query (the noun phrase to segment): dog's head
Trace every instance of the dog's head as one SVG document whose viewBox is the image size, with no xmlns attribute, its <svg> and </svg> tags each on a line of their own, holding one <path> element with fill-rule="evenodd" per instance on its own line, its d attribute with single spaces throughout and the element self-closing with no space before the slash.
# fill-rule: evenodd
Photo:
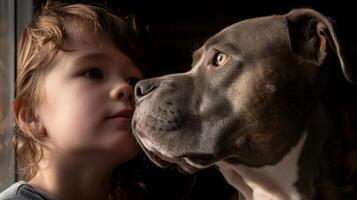
<svg viewBox="0 0 357 200">
<path fill-rule="evenodd" d="M 152 161 L 163 167 L 171 163 L 176 163 L 186 171 L 193 172 L 198 169 L 208 167 L 223 159 L 229 162 L 237 162 L 250 166 L 261 166 L 275 163 L 282 158 L 301 136 L 303 125 L 307 120 L 309 111 L 317 100 L 327 73 L 324 64 L 327 56 L 332 55 L 337 59 L 346 78 L 351 82 L 356 81 L 351 68 L 349 68 L 334 25 L 331 20 L 317 12 L 309 9 L 298 9 L 286 14 L 250 19 L 231 25 L 206 41 L 206 43 L 194 53 L 192 69 L 185 73 L 168 75 L 140 81 L 135 88 L 137 107 L 133 120 L 133 131 L 138 141 Z"/>
</svg>

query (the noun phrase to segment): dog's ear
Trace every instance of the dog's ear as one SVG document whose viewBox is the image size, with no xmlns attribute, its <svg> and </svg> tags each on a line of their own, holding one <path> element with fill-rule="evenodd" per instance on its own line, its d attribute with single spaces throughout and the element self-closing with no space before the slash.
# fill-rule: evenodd
<svg viewBox="0 0 357 200">
<path fill-rule="evenodd" d="M 311 62 L 319 66 L 323 63 L 329 50 L 333 51 L 337 56 L 341 66 L 345 78 L 352 83 L 357 83 L 357 76 L 356 72 L 357 70 L 353 71 L 346 54 L 347 45 L 343 44 L 340 39 L 338 30 L 333 19 L 327 17 L 312 9 L 295 9 L 288 13 L 286 16 L 288 23 L 290 40 L 293 51 L 304 58 L 306 61 Z"/>
</svg>

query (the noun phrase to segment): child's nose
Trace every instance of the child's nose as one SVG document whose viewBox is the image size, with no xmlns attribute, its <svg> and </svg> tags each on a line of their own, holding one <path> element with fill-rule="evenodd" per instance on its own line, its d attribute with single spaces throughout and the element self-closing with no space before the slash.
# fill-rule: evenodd
<svg viewBox="0 0 357 200">
<path fill-rule="evenodd" d="M 117 84 L 111 91 L 110 94 L 111 98 L 115 100 L 119 100 L 133 102 L 133 89 L 129 84 L 125 83 L 119 83 L 121 84 Z"/>
</svg>

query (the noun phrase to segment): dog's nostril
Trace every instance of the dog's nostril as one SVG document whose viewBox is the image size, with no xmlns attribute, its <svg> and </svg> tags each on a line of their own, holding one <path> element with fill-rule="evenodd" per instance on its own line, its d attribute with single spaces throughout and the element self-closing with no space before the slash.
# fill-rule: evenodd
<svg viewBox="0 0 357 200">
<path fill-rule="evenodd" d="M 135 96 L 138 97 L 142 97 L 143 95 L 143 91 L 142 93 L 141 87 L 137 86 L 135 89 Z"/>
<path fill-rule="evenodd" d="M 135 91 L 135 96 L 138 98 L 140 98 L 147 95 L 154 90 L 155 90 L 156 86 L 152 84 L 140 84 L 136 86 Z"/>
</svg>

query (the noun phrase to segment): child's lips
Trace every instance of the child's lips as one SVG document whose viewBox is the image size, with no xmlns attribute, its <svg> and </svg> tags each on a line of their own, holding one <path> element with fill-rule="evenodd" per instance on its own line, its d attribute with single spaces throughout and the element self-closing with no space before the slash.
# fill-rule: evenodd
<svg viewBox="0 0 357 200">
<path fill-rule="evenodd" d="M 131 119 L 133 115 L 133 110 L 131 109 L 124 109 L 116 113 L 113 113 L 115 114 L 109 116 L 109 117 L 106 118 L 108 119 L 114 119 L 119 118 L 124 119 L 131 120 Z"/>
</svg>

